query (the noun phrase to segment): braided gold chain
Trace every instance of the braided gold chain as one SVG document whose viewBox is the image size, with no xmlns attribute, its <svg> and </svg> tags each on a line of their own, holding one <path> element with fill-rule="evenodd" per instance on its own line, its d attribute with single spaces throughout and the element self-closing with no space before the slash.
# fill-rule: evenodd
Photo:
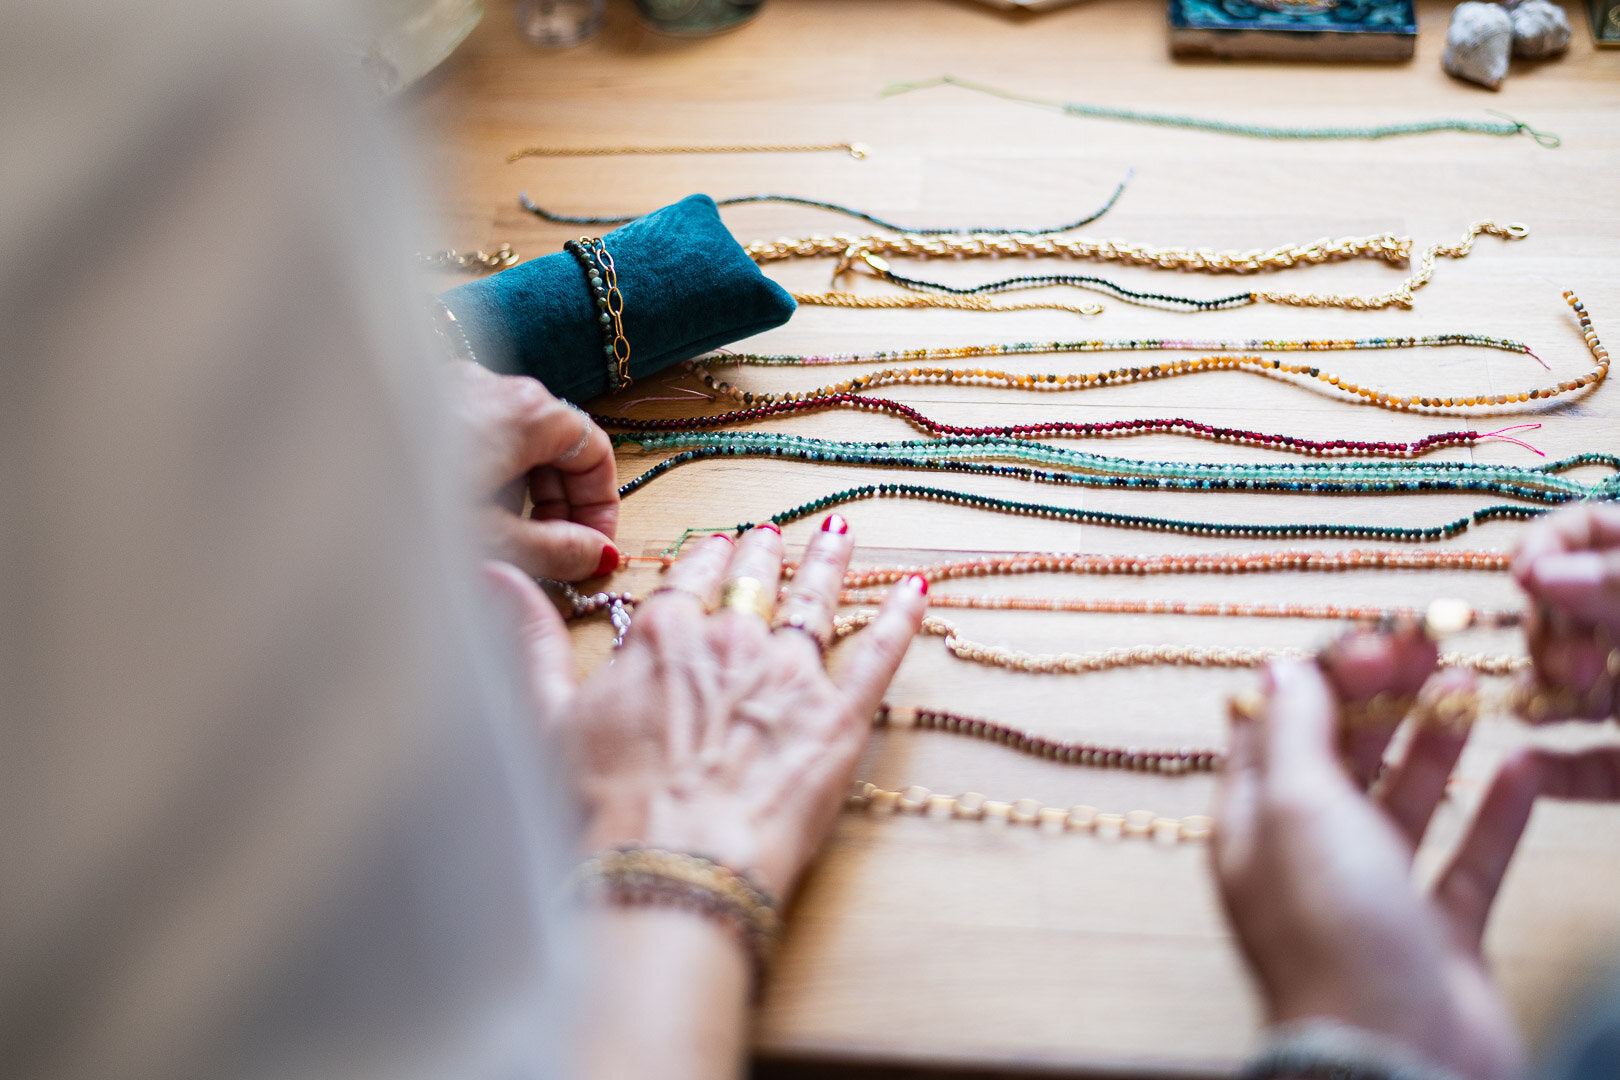
<svg viewBox="0 0 1620 1080">
<path fill-rule="evenodd" d="M 1413 264 L 1414 239 L 1386 233 L 1243 251 L 1173 248 L 1055 235 L 1014 233 L 1000 234 L 979 233 L 956 236 L 907 234 L 858 236 L 838 234 L 749 243 L 745 250 L 757 264 L 798 258 L 837 257 L 835 276 L 867 257 L 954 258 L 1055 257 L 1191 272 L 1245 274 L 1280 271 L 1303 266 L 1357 259 L 1376 259 L 1401 268 Z M 1390 291 L 1369 296 L 1324 293 L 1254 292 L 1255 301 L 1303 307 L 1333 307 L 1363 310 L 1412 307 L 1414 292 L 1431 281 L 1438 258 L 1465 259 L 1480 234 L 1513 241 L 1529 235 L 1525 225 L 1473 222 L 1458 243 L 1433 245 L 1416 257 L 1414 273 Z"/>
</svg>

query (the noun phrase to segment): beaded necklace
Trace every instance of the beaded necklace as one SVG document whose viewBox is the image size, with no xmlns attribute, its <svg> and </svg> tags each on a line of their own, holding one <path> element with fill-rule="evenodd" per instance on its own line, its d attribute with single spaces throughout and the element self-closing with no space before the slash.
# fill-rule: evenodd
<svg viewBox="0 0 1620 1080">
<path fill-rule="evenodd" d="M 1070 741 L 1045 738 L 1003 723 L 939 710 L 881 703 L 874 718 L 874 727 L 936 731 L 976 738 L 1008 747 L 1015 751 L 1065 764 L 1173 774 L 1215 771 L 1225 762 L 1225 751 L 1211 748 L 1146 749 L 1102 745 L 1086 741 Z"/>
<path fill-rule="evenodd" d="M 976 298 L 995 293 L 1063 286 L 1099 292 L 1138 306 L 1197 312 L 1225 310 L 1252 305 L 1258 302 L 1256 293 L 1247 291 L 1222 297 L 1198 298 L 1130 289 L 1111 280 L 1090 275 L 1019 275 L 973 286 L 961 287 L 896 274 L 885 260 L 864 253 L 851 267 L 865 265 L 880 280 L 920 293 L 941 293 L 960 298 Z"/>
<path fill-rule="evenodd" d="M 1504 572 L 1511 566 L 1511 554 L 1487 550 L 1456 550 L 1421 552 L 1357 549 L 1348 551 L 1283 551 L 1142 556 L 1051 553 L 1028 553 L 998 558 L 986 557 L 912 566 L 870 567 L 847 570 L 843 584 L 846 589 L 859 589 L 892 584 L 912 575 L 920 575 L 931 583 L 956 579 L 1046 573 L 1068 573 L 1090 575 L 1237 574 L 1285 572 L 1344 572 L 1358 570 L 1411 570 Z M 667 566 L 672 560 L 659 556 L 645 557 Z"/>
<path fill-rule="evenodd" d="M 1327 339 L 1261 339 L 1145 338 L 999 343 L 878 350 L 861 353 L 779 354 L 721 351 L 698 356 L 689 363 L 696 367 L 732 364 L 771 367 L 796 367 L 949 360 L 972 357 L 1127 352 L 1197 351 L 1202 352 L 1328 352 L 1381 351 L 1417 348 L 1475 347 L 1526 355 L 1546 369 L 1547 364 L 1523 341 L 1477 334 L 1447 333 L 1434 335 Z"/>
<path fill-rule="evenodd" d="M 937 469 L 1019 477 L 1055 483 L 1162 490 L 1289 493 L 1386 494 L 1477 492 L 1541 502 L 1615 498 L 1620 492 L 1620 472 L 1591 485 L 1558 475 L 1576 467 L 1598 465 L 1620 471 L 1620 457 L 1591 452 L 1532 467 L 1463 462 L 1395 462 L 1352 460 L 1250 464 L 1219 464 L 1122 458 L 997 436 L 955 436 L 931 440 L 849 442 L 763 432 L 677 432 L 612 435 L 615 444 L 635 443 L 646 451 L 681 450 L 620 487 L 621 498 L 682 464 L 714 457 L 766 456 L 814 463 Z M 978 465 L 1002 458 L 1079 470 L 1066 473 Z"/>
<path fill-rule="evenodd" d="M 767 193 L 723 198 L 715 200 L 717 206 L 724 207 L 737 205 L 771 203 L 794 205 L 831 212 L 865 221 L 880 228 L 902 233 L 926 235 L 1017 232 L 1036 234 L 1054 234 L 1068 232 L 1095 222 L 1111 210 L 1132 179 L 1134 170 L 1128 170 L 1112 193 L 1098 209 L 1074 221 L 1058 225 L 1032 229 L 1011 229 L 1004 227 L 915 227 L 893 223 L 868 212 L 839 203 L 786 194 Z M 580 216 L 563 214 L 540 207 L 524 191 L 519 200 L 522 208 L 548 222 L 579 225 L 615 225 L 628 223 L 641 215 L 603 216 Z"/>
<path fill-rule="evenodd" d="M 1414 552 L 1386 549 L 1354 549 L 1346 551 L 1293 550 L 1144 556 L 1035 552 L 916 565 L 861 567 L 845 571 L 844 589 L 857 590 L 895 583 L 911 575 L 921 576 L 932 583 L 971 578 L 1051 573 L 1146 576 L 1173 574 L 1223 575 L 1292 572 L 1341 573 L 1368 570 L 1471 571 L 1497 573 L 1508 571 L 1513 556 L 1505 552 L 1490 550 L 1453 550 Z M 673 554 L 621 555 L 621 566 L 644 562 L 666 569 L 675 562 Z M 789 579 L 798 569 L 797 562 L 784 562 L 783 575 Z"/>
<path fill-rule="evenodd" d="M 1369 140 L 1450 132 L 1508 137 L 1526 133 L 1543 147 L 1556 148 L 1562 143 L 1558 135 L 1536 129 L 1494 110 L 1484 111 L 1503 118 L 1502 122 L 1446 119 L 1354 127 L 1291 127 L 1241 123 L 1190 116 L 1059 101 L 1021 95 L 947 75 L 920 82 L 889 82 L 880 93 L 881 98 L 946 84 L 1008 100 L 1055 109 L 1072 116 L 1194 130 L 1262 139 L 1323 141 L 1328 140 Z"/>
<path fill-rule="evenodd" d="M 975 509 L 1082 524 L 1141 529 L 1195 536 L 1278 540 L 1304 538 L 1375 540 L 1409 543 L 1430 542 L 1449 538 L 1465 532 L 1472 525 L 1497 520 L 1528 520 L 1543 515 L 1544 510 L 1504 504 L 1484 507 L 1466 516 L 1434 526 L 1418 527 L 1330 523 L 1246 524 L 1126 514 L 1012 500 L 947 489 L 903 483 L 882 483 L 848 487 L 777 512 L 764 519 L 779 526 L 809 517 L 841 505 L 870 498 L 904 498 L 946 503 Z M 664 554 L 675 554 L 691 535 L 731 530 L 740 535 L 757 524 L 749 521 L 725 526 L 695 526 L 685 529 Z"/>
<path fill-rule="evenodd" d="M 1207 371 L 1245 371 L 1271 377 L 1292 376 L 1313 379 L 1331 388 L 1329 392 L 1393 410 L 1477 408 L 1526 403 L 1584 390 L 1603 382 L 1609 372 L 1610 353 L 1597 337 L 1583 303 L 1571 291 L 1563 294 L 1576 316 L 1585 344 L 1595 363 L 1587 372 L 1551 385 L 1517 393 L 1471 395 L 1467 397 L 1399 395 L 1357 384 L 1313 365 L 1291 363 L 1254 356 L 1208 356 L 1111 369 L 1106 372 L 1022 374 L 983 368 L 887 368 L 807 391 L 782 393 L 746 391 L 714 377 L 706 367 L 738 359 L 730 354 L 711 354 L 686 363 L 711 391 L 749 406 L 798 401 L 834 394 L 854 393 L 888 385 L 930 385 L 939 384 L 989 386 L 1012 390 L 1053 392 L 1082 390 L 1189 375 Z M 964 346 L 954 352 L 957 357 L 1052 352 L 1043 344 L 1019 343 L 1008 346 Z M 1171 342 L 1150 341 L 1143 347 L 1149 351 L 1175 347 Z M 1402 339 L 1385 339 L 1398 344 L 1353 346 L 1357 348 L 1398 348 Z M 1056 350 L 1072 352 L 1104 351 L 1082 347 Z M 1107 343 L 1111 348 L 1135 346 Z M 1057 343 L 1080 346 L 1094 343 L 1076 343 Z"/>
<path fill-rule="evenodd" d="M 1089 614 L 1170 615 L 1182 616 L 1346 620 L 1378 625 L 1397 619 L 1423 619 L 1427 609 L 1407 607 L 1382 608 L 1318 604 L 1265 603 L 1234 601 L 1202 602 L 1193 601 L 1027 596 L 962 595 L 935 593 L 928 596 L 929 607 L 981 610 L 1005 610 Z M 1513 610 L 1468 610 L 1466 626 L 1499 629 L 1515 628 L 1523 624 L 1524 612 Z M 878 606 L 887 594 L 880 590 L 846 588 L 839 593 L 841 605 Z"/>
<path fill-rule="evenodd" d="M 1252 647 L 1152 645 L 1113 648 L 1085 653 L 1036 653 L 980 643 L 964 638 L 955 624 L 931 614 L 923 619 L 920 632 L 941 638 L 944 646 L 956 659 L 1028 674 L 1081 674 L 1148 666 L 1166 666 L 1235 669 L 1255 669 L 1278 659 L 1309 660 L 1315 653 L 1291 647 Z M 1465 668 L 1483 675 L 1509 675 L 1529 668 L 1529 658 L 1476 653 L 1447 652 L 1438 657 L 1441 667 Z M 877 616 L 875 610 L 835 618 L 834 635 L 839 641 L 870 624 Z"/>
<path fill-rule="evenodd" d="M 1413 240 L 1386 233 L 1368 237 L 1354 237 L 1235 252 L 1160 247 L 1078 237 L 1020 234 L 976 234 L 964 236 L 931 236 L 912 234 L 856 236 L 842 234 L 757 241 L 744 249 L 758 263 L 805 257 L 836 257 L 835 277 L 859 262 L 886 255 L 923 258 L 1059 257 L 1192 272 L 1247 274 L 1367 257 L 1403 267 L 1411 262 Z M 1482 234 L 1515 241 L 1529 234 L 1525 225 L 1472 222 L 1465 236 L 1455 244 L 1434 244 L 1417 257 L 1415 271 L 1391 291 L 1371 296 L 1254 291 L 1252 301 L 1306 307 L 1335 307 L 1361 311 L 1414 306 L 1413 293 L 1431 281 L 1438 258 L 1463 259 L 1471 252 L 1474 240 Z"/>
<path fill-rule="evenodd" d="M 1506 432 L 1541 427 L 1537 424 L 1516 425 L 1486 433 L 1468 430 L 1439 433 L 1409 442 L 1334 439 L 1320 440 L 1216 426 L 1183 418 L 1145 419 L 1099 422 L 1053 421 L 1032 424 L 976 427 L 951 425 L 931 418 L 916 409 L 893 400 L 848 393 L 838 393 L 709 415 L 661 419 L 644 419 L 597 414 L 591 416 L 600 427 L 631 432 L 711 430 L 781 415 L 840 408 L 885 413 L 900 418 L 930 435 L 999 436 L 1016 440 L 1046 436 L 1086 438 L 1109 438 L 1141 434 L 1170 434 L 1320 456 L 1383 456 L 1409 459 L 1446 446 L 1471 446 L 1485 439 L 1499 438 L 1543 453 Z"/>
</svg>

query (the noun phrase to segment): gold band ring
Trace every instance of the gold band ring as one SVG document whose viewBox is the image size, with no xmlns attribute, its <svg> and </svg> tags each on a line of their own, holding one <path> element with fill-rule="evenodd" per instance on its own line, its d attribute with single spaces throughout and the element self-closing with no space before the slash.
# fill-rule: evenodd
<svg viewBox="0 0 1620 1080">
<path fill-rule="evenodd" d="M 706 613 L 711 610 L 709 603 L 708 596 L 696 588 L 678 583 L 666 583 L 660 585 L 649 594 L 649 599 L 664 594 L 678 593 L 688 596 L 696 600 L 703 608 Z"/>
<path fill-rule="evenodd" d="M 829 646 L 830 635 L 813 625 L 812 620 L 804 615 L 795 614 L 777 620 L 772 627 L 773 633 L 785 630 L 800 632 L 815 645 L 819 654 L 824 654 Z"/>
<path fill-rule="evenodd" d="M 768 589 L 764 583 L 752 577 L 743 577 L 726 582 L 722 589 L 716 610 L 731 610 L 755 615 L 769 624 L 775 609 L 774 590 Z"/>
</svg>

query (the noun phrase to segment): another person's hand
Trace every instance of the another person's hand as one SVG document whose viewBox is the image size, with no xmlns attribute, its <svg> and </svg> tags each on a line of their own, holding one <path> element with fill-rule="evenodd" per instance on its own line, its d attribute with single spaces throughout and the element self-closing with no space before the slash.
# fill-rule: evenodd
<svg viewBox="0 0 1620 1080">
<path fill-rule="evenodd" d="M 723 536 L 710 537 L 669 569 L 663 586 L 636 607 L 633 625 L 612 663 L 576 687 L 566 631 L 548 602 L 510 568 L 498 570 L 502 584 L 521 603 L 535 696 L 567 754 L 568 774 L 575 779 L 586 810 L 586 846 L 595 851 L 629 842 L 702 855 L 751 873 L 779 897 L 786 896 L 818 848 L 842 804 L 874 713 L 921 621 L 926 604 L 921 578 L 904 580 L 830 675 L 816 640 L 829 640 L 837 597 L 853 546 L 842 518 L 833 514 L 811 540 L 777 617 L 797 625 L 775 629 L 745 603 L 710 611 L 732 582 L 757 582 L 732 594 L 775 596 L 782 570 L 783 540 L 773 525 L 754 528 L 735 543 Z"/>
<path fill-rule="evenodd" d="M 1509 762 L 1491 788 L 1475 821 L 1429 896 L 1411 881 L 1412 859 L 1466 739 L 1466 728 L 1444 716 L 1472 686 L 1466 674 L 1448 671 L 1434 677 L 1418 699 L 1408 751 L 1366 795 L 1394 727 L 1389 717 L 1365 716 L 1374 695 L 1411 699 L 1435 664 L 1434 648 L 1411 628 L 1392 638 L 1353 634 L 1316 664 L 1284 663 L 1272 666 L 1264 705 L 1234 709 L 1231 748 L 1217 803 L 1213 861 L 1229 917 L 1262 990 L 1268 1025 L 1324 1019 L 1374 1034 L 1420 1059 L 1478 1080 L 1515 1076 L 1523 1058 L 1519 1038 L 1479 951 L 1486 916 L 1535 796 L 1541 762 L 1529 755 Z M 1360 719 L 1341 729 L 1344 712 Z"/>
<path fill-rule="evenodd" d="M 475 499 L 479 500 L 478 535 L 488 553 L 535 576 L 575 581 L 607 573 L 617 565 L 620 555 L 613 543 L 620 508 L 610 439 L 584 412 L 554 397 L 539 381 L 525 376 L 498 375 L 469 361 L 456 364 L 452 404 L 467 433 Z M 532 502 L 532 510 L 524 517 L 525 502 Z"/>
<path fill-rule="evenodd" d="M 1620 507 L 1612 504 L 1580 504 L 1547 516 L 1532 527 L 1514 558 L 1512 574 L 1533 602 L 1526 636 L 1535 666 L 1535 683 L 1530 689 L 1528 716 L 1534 720 L 1610 717 L 1620 709 L 1620 695 L 1616 689 L 1620 676 Z"/>
</svg>

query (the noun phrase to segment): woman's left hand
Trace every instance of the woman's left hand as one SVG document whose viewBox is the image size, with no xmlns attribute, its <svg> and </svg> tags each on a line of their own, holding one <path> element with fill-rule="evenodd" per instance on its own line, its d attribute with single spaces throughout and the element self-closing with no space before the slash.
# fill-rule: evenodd
<svg viewBox="0 0 1620 1080">
<path fill-rule="evenodd" d="M 832 514 L 808 545 L 773 625 L 770 616 L 782 572 L 783 539 L 774 526 L 755 527 L 734 543 L 723 535 L 708 538 L 668 570 L 663 586 L 637 605 L 631 628 L 613 662 L 576 687 L 566 629 L 532 585 L 508 569 L 493 571 L 519 607 L 537 709 L 560 744 L 586 810 L 586 849 L 599 850 L 630 842 L 702 855 L 752 873 L 778 897 L 786 897 L 832 825 L 871 729 L 872 717 L 921 621 L 927 603 L 920 577 L 896 585 L 879 615 L 829 674 L 818 645 L 830 639 L 841 584 L 854 544 L 841 517 Z"/>
<path fill-rule="evenodd" d="M 524 376 L 499 375 L 469 361 L 456 364 L 452 405 L 467 432 L 475 497 L 479 500 L 478 530 L 488 555 L 512 563 L 533 576 L 575 581 L 607 573 L 617 565 L 620 555 L 613 542 L 620 507 L 610 438 L 584 412 L 552 395 L 538 380 Z M 532 510 L 523 517 L 525 502 L 532 502 Z"/>
</svg>

